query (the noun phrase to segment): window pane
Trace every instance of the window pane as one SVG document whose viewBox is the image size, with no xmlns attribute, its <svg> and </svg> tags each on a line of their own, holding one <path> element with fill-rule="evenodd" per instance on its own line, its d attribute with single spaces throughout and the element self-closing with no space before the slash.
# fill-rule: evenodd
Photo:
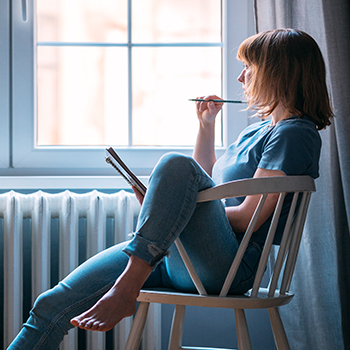
<svg viewBox="0 0 350 350">
<path fill-rule="evenodd" d="M 132 0 L 132 20 L 133 42 L 139 42 L 221 42 L 221 0 Z"/>
<path fill-rule="evenodd" d="M 127 0 L 37 0 L 36 4 L 37 10 L 37 37 L 38 41 L 88 42 L 108 42 L 123 43 L 127 42 Z"/>
<path fill-rule="evenodd" d="M 176 48 L 172 47 L 150 48 L 133 48 L 133 145 L 188 146 L 194 145 L 198 123 L 196 115 L 194 102 L 189 102 L 188 99 L 211 94 L 221 95 L 221 48 L 217 47 Z M 218 116 L 217 131 L 217 144 L 221 146 L 221 120 Z"/>
<path fill-rule="evenodd" d="M 132 64 L 132 146 L 193 146 L 197 126 L 194 103 L 188 102 L 188 98 L 214 93 L 221 94 L 221 47 L 130 47 L 105 47 L 103 43 L 125 43 L 127 39 L 127 0 L 37 0 L 38 49 L 37 54 L 37 145 L 42 146 L 87 146 L 106 145 L 123 146 L 130 145 L 128 126 L 129 119 L 128 100 L 128 51 Z M 133 42 L 165 43 L 180 42 L 221 42 L 221 0 L 132 0 L 132 34 Z M 169 108 L 169 96 L 175 96 L 181 115 Z M 51 42 L 78 42 L 73 46 L 53 46 Z M 221 146 L 221 125 L 219 120 L 217 130 L 217 144 Z"/>
<path fill-rule="evenodd" d="M 37 52 L 38 130 L 37 145 L 128 145 L 127 121 L 128 117 L 127 49 L 112 47 L 105 48 L 97 47 L 51 47 L 39 46 Z"/>
</svg>

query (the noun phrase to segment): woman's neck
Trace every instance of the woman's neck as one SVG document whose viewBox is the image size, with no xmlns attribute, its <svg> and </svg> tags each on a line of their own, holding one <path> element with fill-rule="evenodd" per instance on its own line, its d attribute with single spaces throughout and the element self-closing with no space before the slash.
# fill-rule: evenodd
<svg viewBox="0 0 350 350">
<path fill-rule="evenodd" d="M 272 115 L 272 120 L 271 124 L 273 125 L 277 124 L 280 120 L 285 119 L 291 116 L 292 116 L 285 108 L 281 106 L 277 106 L 273 112 Z"/>
</svg>

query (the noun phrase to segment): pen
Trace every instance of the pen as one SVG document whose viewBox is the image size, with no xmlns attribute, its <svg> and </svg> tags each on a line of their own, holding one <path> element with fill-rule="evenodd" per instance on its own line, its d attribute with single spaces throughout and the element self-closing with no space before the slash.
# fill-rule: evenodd
<svg viewBox="0 0 350 350">
<path fill-rule="evenodd" d="M 189 99 L 189 101 L 204 102 L 211 102 L 228 103 L 245 103 L 244 101 L 234 100 L 227 100 L 211 99 L 206 100 L 204 99 Z"/>
</svg>

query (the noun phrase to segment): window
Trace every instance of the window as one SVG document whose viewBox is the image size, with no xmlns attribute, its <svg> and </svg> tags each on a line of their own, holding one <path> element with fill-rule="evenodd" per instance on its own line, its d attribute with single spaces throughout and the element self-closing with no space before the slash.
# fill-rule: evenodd
<svg viewBox="0 0 350 350">
<path fill-rule="evenodd" d="M 193 146 L 196 120 L 187 118 L 193 111 L 193 104 L 187 99 L 195 94 L 204 94 L 209 90 L 221 92 L 221 0 L 132 0 L 128 7 L 125 0 L 101 0 L 97 1 L 75 0 L 73 7 L 71 0 L 37 0 L 36 6 L 37 20 L 37 113 L 38 123 L 37 146 L 87 146 L 112 145 L 118 147 L 131 146 Z M 220 123 L 218 123 L 218 145 L 220 145 Z"/>
<path fill-rule="evenodd" d="M 139 174 L 148 174 L 162 154 L 170 150 L 191 154 L 197 128 L 194 105 L 187 99 L 214 92 L 228 98 L 237 98 L 241 87 L 235 82 L 241 66 L 235 59 L 235 49 L 244 38 L 251 34 L 252 5 L 238 1 L 202 0 L 31 0 L 15 2 L 9 0 L 1 3 L 1 38 L 9 55 L 0 56 L 9 69 L 1 69 L 1 76 L 8 79 L 1 82 L 6 94 L 1 97 L 12 104 L 2 104 L 1 111 L 7 117 L 2 131 L 3 156 L 0 160 L 1 174 L 40 175 L 91 175 L 114 174 L 104 161 L 104 147 L 111 145 L 116 147 L 124 160 Z M 222 116 L 218 118 L 216 138 L 219 154 L 246 124 L 246 114 L 238 112 L 243 106 L 225 106 Z M 233 133 L 226 131 L 234 125 Z M 11 14 L 11 21 L 4 13 Z"/>
</svg>

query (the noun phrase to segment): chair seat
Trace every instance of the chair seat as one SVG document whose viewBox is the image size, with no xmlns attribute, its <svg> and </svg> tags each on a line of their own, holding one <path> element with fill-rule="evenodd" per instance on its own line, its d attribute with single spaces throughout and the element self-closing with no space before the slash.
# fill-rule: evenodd
<svg viewBox="0 0 350 350">
<path fill-rule="evenodd" d="M 258 297 L 251 297 L 248 295 L 231 295 L 224 297 L 209 295 L 204 296 L 197 294 L 193 294 L 169 291 L 166 292 L 162 291 L 155 291 L 141 290 L 140 294 L 137 300 L 140 302 L 182 305 L 188 305 L 205 307 L 241 309 L 247 309 L 266 308 L 277 307 L 288 304 L 295 295 L 289 292 L 284 295 L 279 295 L 277 291 L 274 297 L 267 297 L 268 290 L 260 287 Z"/>
</svg>

